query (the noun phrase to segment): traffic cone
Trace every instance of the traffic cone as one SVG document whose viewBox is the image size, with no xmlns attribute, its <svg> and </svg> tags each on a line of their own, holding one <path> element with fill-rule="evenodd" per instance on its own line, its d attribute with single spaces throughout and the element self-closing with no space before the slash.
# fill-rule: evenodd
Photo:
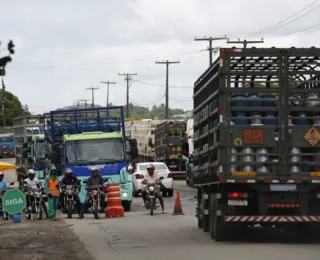
<svg viewBox="0 0 320 260">
<path fill-rule="evenodd" d="M 184 215 L 181 204 L 180 195 L 180 193 L 178 192 L 176 192 L 176 197 L 174 206 L 173 215 Z"/>
<path fill-rule="evenodd" d="M 115 217 L 123 217 L 124 215 L 124 209 L 122 205 L 120 191 L 120 186 L 121 185 L 112 183 L 112 184 L 109 185 L 107 192 L 107 205 L 105 213 L 106 218 Z"/>
</svg>

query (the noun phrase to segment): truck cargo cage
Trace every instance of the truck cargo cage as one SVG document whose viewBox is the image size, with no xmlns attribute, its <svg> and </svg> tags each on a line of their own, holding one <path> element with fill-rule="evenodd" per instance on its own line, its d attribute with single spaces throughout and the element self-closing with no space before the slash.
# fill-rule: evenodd
<svg viewBox="0 0 320 260">
<path fill-rule="evenodd" d="M 293 48 L 286 49 L 268 48 L 249 48 L 245 49 L 225 48 L 220 50 L 220 55 L 217 59 L 194 84 L 194 184 L 221 182 L 238 182 L 245 181 L 256 182 L 260 181 L 299 182 L 309 181 L 320 182 L 320 68 L 320 48 L 307 48 L 303 49 Z"/>
<path fill-rule="evenodd" d="M 66 110 L 62 110 L 52 111 L 48 114 L 46 114 L 45 127 L 47 135 L 52 142 L 60 141 L 63 135 L 68 134 L 77 134 L 84 133 L 101 131 L 102 132 L 122 132 L 124 139 L 125 137 L 124 122 L 123 117 L 123 107 L 117 106 L 119 107 L 111 107 L 84 109 Z"/>
</svg>

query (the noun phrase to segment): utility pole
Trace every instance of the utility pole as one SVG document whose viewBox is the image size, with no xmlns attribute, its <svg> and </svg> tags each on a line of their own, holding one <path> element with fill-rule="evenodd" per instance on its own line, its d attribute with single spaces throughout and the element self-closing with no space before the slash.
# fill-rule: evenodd
<svg viewBox="0 0 320 260">
<path fill-rule="evenodd" d="M 212 47 L 212 42 L 218 40 L 223 40 L 228 38 L 226 36 L 222 37 L 208 37 L 204 36 L 206 37 L 200 38 L 195 37 L 194 40 L 195 41 L 209 41 L 209 47 L 207 49 L 209 52 L 209 66 L 211 66 L 213 61 L 212 62 L 213 56 L 213 51 L 215 51 L 215 48 Z"/>
<path fill-rule="evenodd" d="M 82 100 L 75 100 L 73 101 L 77 103 L 77 108 L 80 108 L 80 101 Z"/>
<path fill-rule="evenodd" d="M 181 62 L 179 61 L 171 61 L 168 60 L 164 61 L 155 61 L 156 64 L 166 64 L 166 96 L 166 100 L 165 115 L 165 119 L 169 119 L 169 64 L 178 64 Z"/>
<path fill-rule="evenodd" d="M 107 106 L 108 108 L 109 106 L 109 85 L 112 84 L 116 84 L 116 82 L 105 81 L 101 81 L 102 84 L 107 84 L 107 104 L 106 102 Z"/>
<path fill-rule="evenodd" d="M 2 107 L 2 113 L 3 123 L 3 127 L 6 127 L 6 121 L 5 106 L 5 85 L 2 77 L 2 101 L 1 99 Z"/>
<path fill-rule="evenodd" d="M 94 108 L 94 91 L 100 88 L 96 88 L 92 87 L 90 88 L 86 88 L 92 91 L 92 108 Z"/>
<path fill-rule="evenodd" d="M 227 43 L 232 44 L 243 44 L 243 48 L 246 48 L 247 46 L 247 44 L 264 43 L 264 41 L 262 37 L 261 40 L 252 41 L 248 41 L 246 40 L 240 41 L 240 39 L 237 40 L 239 41 L 229 41 L 229 40 L 228 38 Z"/>
<path fill-rule="evenodd" d="M 85 108 L 87 108 L 87 101 L 90 101 L 90 99 L 83 99 L 79 101 L 86 103 L 85 104 Z"/>
<path fill-rule="evenodd" d="M 127 81 L 127 100 L 126 111 L 127 109 L 126 113 L 127 118 L 129 118 L 129 81 L 133 79 L 129 76 L 136 75 L 138 74 L 136 73 L 119 73 L 119 76 L 125 76 L 125 81 Z"/>
</svg>

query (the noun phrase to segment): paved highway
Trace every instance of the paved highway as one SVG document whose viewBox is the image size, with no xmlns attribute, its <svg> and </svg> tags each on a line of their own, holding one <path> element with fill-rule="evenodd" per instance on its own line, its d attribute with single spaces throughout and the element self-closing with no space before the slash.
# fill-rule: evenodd
<svg viewBox="0 0 320 260">
<path fill-rule="evenodd" d="M 124 218 L 104 219 L 96 220 L 89 213 L 82 221 L 75 218 L 70 220 L 61 213 L 57 225 L 67 224 L 63 229 L 70 227 L 83 244 L 85 249 L 97 260 L 111 259 L 115 260 L 158 259 L 182 259 L 186 260 L 205 259 L 215 259 L 260 260 L 268 260 L 272 259 L 279 260 L 285 259 L 296 260 L 320 260 L 320 249 L 319 242 L 300 244 L 296 242 L 294 235 L 271 229 L 265 229 L 257 228 L 248 230 L 246 236 L 241 235 L 229 242 L 215 242 L 209 238 L 209 234 L 199 230 L 194 215 L 195 197 L 195 191 L 187 186 L 184 181 L 175 181 L 175 189 L 180 192 L 182 205 L 185 216 L 172 216 L 174 198 L 165 198 L 166 215 L 159 214 L 160 210 L 154 216 L 150 216 L 146 210 L 141 206 L 142 202 L 141 198 L 135 198 L 133 203 L 132 212 L 126 213 Z M 24 219 L 21 225 L 27 225 Z M 44 220 L 41 224 L 48 221 Z"/>
</svg>

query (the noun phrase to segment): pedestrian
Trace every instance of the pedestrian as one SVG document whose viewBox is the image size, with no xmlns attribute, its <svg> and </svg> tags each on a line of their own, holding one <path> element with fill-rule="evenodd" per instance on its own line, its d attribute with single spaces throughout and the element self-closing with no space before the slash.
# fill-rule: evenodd
<svg viewBox="0 0 320 260">
<path fill-rule="evenodd" d="M 60 194 L 59 189 L 60 181 L 58 177 L 57 170 L 55 166 L 56 165 L 52 165 L 48 174 L 48 175 L 45 179 L 44 186 L 45 184 L 45 190 L 48 196 L 48 211 L 49 217 L 51 221 L 55 221 L 56 219 L 56 213 Z"/>
</svg>

